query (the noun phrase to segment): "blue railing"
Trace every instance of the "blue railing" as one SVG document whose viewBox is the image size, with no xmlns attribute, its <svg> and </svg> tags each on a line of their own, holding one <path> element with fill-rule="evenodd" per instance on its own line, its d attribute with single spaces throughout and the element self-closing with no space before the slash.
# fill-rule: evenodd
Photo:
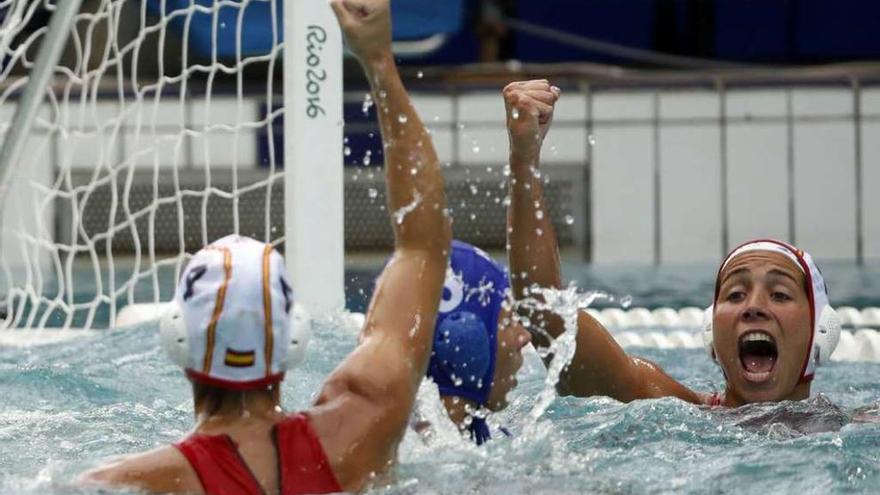
<svg viewBox="0 0 880 495">
<path fill-rule="evenodd" d="M 163 15 L 169 19 L 172 28 L 182 37 L 188 22 L 188 47 L 198 56 L 210 58 L 215 48 L 218 59 L 234 59 L 236 55 L 236 46 L 238 26 L 241 22 L 241 56 L 255 56 L 268 54 L 277 42 L 283 41 L 283 1 L 253 0 L 246 2 L 235 0 L 147 0 L 148 11 L 153 15 Z M 420 39 L 439 34 L 453 34 L 461 30 L 464 20 L 464 0 L 425 1 L 421 0 L 392 0 L 393 36 L 396 41 L 407 41 Z"/>
</svg>

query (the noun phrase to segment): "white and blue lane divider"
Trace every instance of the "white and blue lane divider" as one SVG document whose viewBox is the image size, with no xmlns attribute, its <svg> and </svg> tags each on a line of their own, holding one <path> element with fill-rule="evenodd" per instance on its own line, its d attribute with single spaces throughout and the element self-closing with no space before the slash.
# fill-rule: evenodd
<svg viewBox="0 0 880 495">
<path fill-rule="evenodd" d="M 700 330 L 704 309 L 695 307 L 686 307 L 681 309 L 661 308 L 650 310 L 645 308 L 586 310 L 595 318 L 608 328 L 622 347 L 645 347 L 666 349 L 681 348 L 695 349 L 703 346 Z M 856 362 L 880 362 L 880 308 L 872 307 L 861 309 L 840 306 L 837 310 L 845 329 L 841 333 L 840 342 L 832 357 L 833 361 Z M 0 347 L 27 347 L 58 343 L 85 336 L 83 330 L 3 330 L 0 324 Z M 114 326 L 120 329 L 159 319 L 168 305 L 161 304 L 134 304 L 127 306 L 120 311 Z M 356 331 L 363 326 L 364 315 L 360 313 L 345 313 L 337 322 Z M 88 330 L 85 334 L 96 335 L 101 331 Z"/>
<path fill-rule="evenodd" d="M 676 310 L 672 308 L 660 308 L 653 310 L 642 308 L 634 308 L 627 310 L 611 308 L 601 310 L 589 309 L 586 311 L 608 328 L 621 346 L 626 347 L 677 348 L 701 348 L 703 344 L 701 330 L 704 309 L 695 307 L 687 307 Z M 857 362 L 880 362 L 880 320 L 880 308 L 871 307 L 860 310 L 852 307 L 839 307 L 837 311 L 845 328 L 841 333 L 839 344 L 832 357 L 834 361 Z"/>
</svg>

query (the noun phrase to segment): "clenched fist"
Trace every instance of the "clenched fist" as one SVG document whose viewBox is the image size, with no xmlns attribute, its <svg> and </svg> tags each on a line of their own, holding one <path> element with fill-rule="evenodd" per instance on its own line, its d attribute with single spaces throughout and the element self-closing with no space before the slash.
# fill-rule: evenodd
<svg viewBox="0 0 880 495">
<path fill-rule="evenodd" d="M 336 15 L 349 47 L 364 66 L 369 65 L 391 55 L 391 23 L 390 4 L 389 0 L 330 0 L 331 6 Z"/>
<path fill-rule="evenodd" d="M 554 107 L 560 96 L 560 89 L 552 85 L 545 79 L 510 83 L 504 88 L 503 93 L 507 114 L 507 125 L 510 141 L 510 150 L 511 156 L 533 161 L 537 159 L 542 145 L 552 122 Z"/>
</svg>

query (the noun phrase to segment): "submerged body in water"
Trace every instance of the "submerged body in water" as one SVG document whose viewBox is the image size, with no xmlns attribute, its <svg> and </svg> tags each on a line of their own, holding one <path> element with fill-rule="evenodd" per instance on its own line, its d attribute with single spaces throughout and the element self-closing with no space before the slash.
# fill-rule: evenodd
<svg viewBox="0 0 880 495">
<path fill-rule="evenodd" d="M 748 404 L 735 408 L 713 408 L 712 412 L 723 423 L 760 433 L 793 437 L 828 432 L 836 432 L 854 420 L 856 412 L 848 413 L 821 394 L 803 401 L 789 401 L 778 403 L 758 403 Z"/>
</svg>

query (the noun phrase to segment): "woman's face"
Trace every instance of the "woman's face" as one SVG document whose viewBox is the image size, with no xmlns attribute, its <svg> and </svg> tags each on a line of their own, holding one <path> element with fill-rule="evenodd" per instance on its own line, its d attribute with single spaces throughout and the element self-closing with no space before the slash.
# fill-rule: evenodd
<svg viewBox="0 0 880 495">
<path fill-rule="evenodd" d="M 804 274 L 794 262 L 783 254 L 766 251 L 745 252 L 731 260 L 719 276 L 720 286 L 713 317 L 713 334 L 715 354 L 727 380 L 727 393 L 730 398 L 745 403 L 805 398 L 793 396 L 802 393 L 804 389 L 796 390 L 807 358 L 812 333 L 810 309 Z M 808 397 L 810 391 L 808 385 L 805 389 Z"/>
</svg>

